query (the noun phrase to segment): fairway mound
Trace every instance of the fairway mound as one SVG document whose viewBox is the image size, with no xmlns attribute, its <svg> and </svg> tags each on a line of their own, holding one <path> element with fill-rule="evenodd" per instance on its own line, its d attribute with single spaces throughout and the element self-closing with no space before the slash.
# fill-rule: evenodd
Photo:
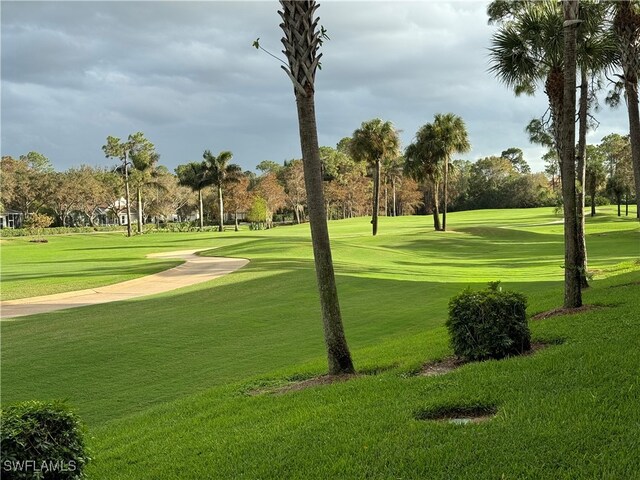
<svg viewBox="0 0 640 480">
<path fill-rule="evenodd" d="M 497 414 L 497 407 L 493 405 L 476 405 L 472 406 L 443 406 L 417 412 L 414 416 L 417 420 L 438 421 L 459 424 L 481 423 L 489 420 Z"/>
<path fill-rule="evenodd" d="M 469 361 L 455 356 L 451 356 L 440 360 L 429 362 L 423 365 L 421 369 L 412 376 L 422 376 L 427 377 L 443 375 L 455 370 L 467 364 L 480 363 L 482 362 Z M 515 355 L 501 359 L 502 360 L 523 356 L 527 356 L 532 355 L 539 351 L 551 346 L 559 345 L 564 343 L 564 339 L 555 339 L 549 340 L 531 342 L 531 348 L 519 355 Z"/>
<path fill-rule="evenodd" d="M 283 394 L 302 390 L 322 385 L 327 385 L 346 381 L 363 376 L 359 374 L 337 375 L 325 375 L 327 374 L 302 380 L 292 381 L 287 383 L 275 385 L 265 385 L 250 389 L 245 392 L 248 396 L 256 396 L 266 394 Z"/>
<path fill-rule="evenodd" d="M 573 308 L 567 308 L 561 307 L 557 308 L 544 312 L 539 313 L 531 317 L 531 320 L 535 321 L 538 320 L 542 320 L 553 317 L 563 315 L 572 315 L 596 309 L 603 308 L 603 305 L 582 305 L 581 307 Z"/>
</svg>

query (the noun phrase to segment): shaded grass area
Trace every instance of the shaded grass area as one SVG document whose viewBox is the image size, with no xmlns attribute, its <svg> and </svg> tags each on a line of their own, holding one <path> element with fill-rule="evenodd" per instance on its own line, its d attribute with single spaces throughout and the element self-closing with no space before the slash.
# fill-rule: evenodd
<svg viewBox="0 0 640 480">
<path fill-rule="evenodd" d="M 440 378 L 404 378 L 428 361 L 451 355 L 443 327 L 448 299 L 466 286 L 483 287 L 486 281 L 501 279 L 504 285 L 529 295 L 531 315 L 560 305 L 562 297 L 562 227 L 548 209 L 468 212 L 451 214 L 452 233 L 432 232 L 427 217 L 382 218 L 378 237 L 370 237 L 368 218 L 330 223 L 344 321 L 357 369 L 380 374 L 284 395 L 249 398 L 244 393 L 255 385 L 276 384 L 321 374 L 326 370 L 308 226 L 284 227 L 265 232 L 227 232 L 223 235 L 169 234 L 134 238 L 62 239 L 57 247 L 60 252 L 75 251 L 84 262 L 68 276 L 79 282 L 92 267 L 91 258 L 130 258 L 133 268 L 143 268 L 145 253 L 203 246 L 217 248 L 208 254 L 251 258 L 249 266 L 223 278 L 154 297 L 58 312 L 2 323 L 2 402 L 34 398 L 67 398 L 89 424 L 96 461 L 91 468 L 95 478 L 283 478 L 501 478 L 546 478 L 606 477 L 625 478 L 631 467 L 629 425 L 637 425 L 637 351 L 628 353 L 638 342 L 638 319 L 631 301 L 640 289 L 637 262 L 640 236 L 635 221 L 610 217 L 588 224 L 590 262 L 599 272 L 585 300 L 611 307 L 533 323 L 534 339 L 566 339 L 566 344 L 551 347 L 530 357 L 468 365 Z M 433 425 L 415 420 L 416 412 L 454 405 L 497 405 L 499 415 L 485 425 Z M 49 274 L 49 284 L 57 285 L 61 278 L 44 256 L 29 268 Z M 14 279 L 25 286 L 33 285 L 33 278 Z M 16 244 L 14 251 L 24 256 L 27 247 Z M 586 452 L 576 461 L 572 448 Z M 616 408 L 613 420 L 603 413 Z"/>
</svg>

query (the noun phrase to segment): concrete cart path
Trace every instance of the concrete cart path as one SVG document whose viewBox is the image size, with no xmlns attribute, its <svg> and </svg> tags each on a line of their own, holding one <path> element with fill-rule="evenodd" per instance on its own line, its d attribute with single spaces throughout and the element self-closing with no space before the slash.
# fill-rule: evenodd
<svg viewBox="0 0 640 480">
<path fill-rule="evenodd" d="M 248 263 L 247 259 L 197 256 L 196 252 L 202 250 L 185 250 L 147 255 L 151 258 L 175 258 L 184 259 L 185 263 L 173 268 L 154 274 L 111 285 L 76 291 L 0 302 L 0 319 L 7 319 L 65 309 L 131 299 L 161 293 L 211 280 L 239 269 Z"/>
</svg>

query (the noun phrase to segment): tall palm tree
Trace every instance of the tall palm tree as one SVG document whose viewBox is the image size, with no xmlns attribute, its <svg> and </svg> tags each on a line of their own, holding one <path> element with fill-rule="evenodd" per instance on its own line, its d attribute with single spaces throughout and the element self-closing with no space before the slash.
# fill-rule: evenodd
<svg viewBox="0 0 640 480">
<path fill-rule="evenodd" d="M 439 202 L 438 196 L 439 184 L 442 178 L 442 173 L 443 169 L 439 159 L 435 156 L 432 148 L 433 138 L 433 125 L 428 123 L 421 127 L 416 134 L 414 142 L 407 146 L 405 150 L 405 164 L 404 169 L 406 174 L 419 182 L 425 182 L 429 184 L 432 197 L 434 229 L 437 231 L 441 230 L 440 215 L 438 206 Z"/>
<path fill-rule="evenodd" d="M 563 0 L 564 19 L 563 28 L 564 88 L 563 99 L 562 122 L 561 126 L 562 134 L 561 153 L 562 187 L 564 210 L 565 270 L 564 308 L 576 308 L 582 306 L 581 283 L 581 271 L 578 231 L 576 195 L 575 142 L 576 82 L 577 48 L 577 36 L 579 0 Z"/>
<path fill-rule="evenodd" d="M 640 219 L 640 179 L 640 122 L 638 80 L 640 73 L 640 8 L 637 1 L 625 0 L 611 2 L 614 9 L 614 19 L 613 23 L 620 55 L 620 62 L 623 72 L 622 78 L 625 90 L 629 122 L 633 166 L 636 191 L 637 215 Z"/>
<path fill-rule="evenodd" d="M 563 14 L 558 2 L 546 0 L 541 2 L 527 1 L 508 1 L 496 0 L 487 8 L 491 20 L 502 24 L 500 30 L 493 36 L 490 52 L 492 64 L 491 69 L 502 81 L 515 90 L 516 94 L 534 94 L 538 83 L 543 82 L 549 102 L 553 145 L 561 159 L 561 121 L 564 91 L 563 50 Z M 611 37 L 604 27 L 605 23 L 606 7 L 602 2 L 585 1 L 580 4 L 577 55 L 581 73 L 579 120 L 579 144 L 577 157 L 578 205 L 578 234 L 582 284 L 587 287 L 587 256 L 584 229 L 584 187 L 588 100 L 595 92 L 588 90 L 589 77 L 594 78 L 610 67 L 615 59 L 613 44 Z"/>
<path fill-rule="evenodd" d="M 383 167 L 385 178 L 385 184 L 391 182 L 392 192 L 392 205 L 391 212 L 393 217 L 397 216 L 397 212 L 396 189 L 397 183 L 402 177 L 405 162 L 404 157 L 400 156 L 393 157 L 384 162 Z"/>
<path fill-rule="evenodd" d="M 380 118 L 376 118 L 369 121 L 363 122 L 360 128 L 353 132 L 352 139 L 349 145 L 352 157 L 357 161 L 365 161 L 374 171 L 373 182 L 374 190 L 373 195 L 372 230 L 374 237 L 377 233 L 378 227 L 381 163 L 385 159 L 397 157 L 399 153 L 400 143 L 398 132 L 390 121 L 383 122 Z"/>
<path fill-rule="evenodd" d="M 204 211 L 203 206 L 203 196 L 202 192 L 205 187 L 211 185 L 211 178 L 208 172 L 207 166 L 205 162 L 191 162 L 186 164 L 180 165 L 175 170 L 179 184 L 191 188 L 193 191 L 198 193 L 199 216 L 199 227 L 201 231 L 203 228 Z"/>
<path fill-rule="evenodd" d="M 154 184 L 157 174 L 156 170 L 160 155 L 153 150 L 148 152 L 134 152 L 131 156 L 131 161 L 134 169 L 131 176 L 136 189 L 137 209 L 137 218 L 138 216 L 137 229 L 138 233 L 142 233 L 143 217 L 143 204 L 142 191 L 145 186 Z"/>
<path fill-rule="evenodd" d="M 436 114 L 434 118 L 433 127 L 433 141 L 432 146 L 434 155 L 442 160 L 443 168 L 443 211 L 442 230 L 446 232 L 446 220 L 448 200 L 448 175 L 450 159 L 453 153 L 464 153 L 469 151 L 471 147 L 468 138 L 464 122 L 461 117 L 457 116 L 452 113 L 445 114 Z"/>
<path fill-rule="evenodd" d="M 283 10 L 278 12 L 283 21 L 280 26 L 284 32 L 283 43 L 289 66 L 283 68 L 293 83 L 298 115 L 299 130 L 303 162 L 315 266 L 321 306 L 325 340 L 330 374 L 351 374 L 355 371 L 344 333 L 334 273 L 324 201 L 322 175 L 316 123 L 314 93 L 315 74 L 322 54 L 317 53 L 325 37 L 323 28 L 318 32 L 318 20 L 315 16 L 315 12 L 319 5 L 313 0 L 298 1 L 294 0 L 279 0 Z"/>
<path fill-rule="evenodd" d="M 223 233 L 224 227 L 224 218 L 223 189 L 225 184 L 235 179 L 242 171 L 239 165 L 229 163 L 233 156 L 232 152 L 228 151 L 221 151 L 218 156 L 214 156 L 208 149 L 203 154 L 209 178 L 211 179 L 211 184 L 217 188 L 219 207 L 219 231 Z"/>
</svg>

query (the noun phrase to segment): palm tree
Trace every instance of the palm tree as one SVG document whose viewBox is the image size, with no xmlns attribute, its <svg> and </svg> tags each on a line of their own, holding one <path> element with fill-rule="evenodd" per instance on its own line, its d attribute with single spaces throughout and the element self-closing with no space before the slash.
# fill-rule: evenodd
<svg viewBox="0 0 640 480">
<path fill-rule="evenodd" d="M 383 122 L 380 118 L 361 123 L 361 127 L 353 132 L 352 139 L 349 144 L 352 157 L 357 161 L 364 161 L 374 170 L 373 183 L 374 189 L 373 196 L 372 227 L 373 235 L 377 235 L 378 224 L 380 185 L 381 162 L 386 159 L 398 157 L 399 152 L 400 140 L 396 129 L 390 121 Z"/>
<path fill-rule="evenodd" d="M 620 62 L 623 72 L 622 78 L 626 96 L 631 141 L 632 159 L 636 192 L 637 215 L 640 219 L 640 123 L 638 81 L 640 73 L 640 10 L 637 3 L 630 0 L 621 0 L 612 3 L 615 13 L 613 23 L 620 55 Z"/>
<path fill-rule="evenodd" d="M 315 112 L 314 89 L 315 75 L 321 56 L 318 51 L 326 35 L 323 28 L 318 32 L 318 19 L 313 17 L 318 6 L 314 0 L 297 1 L 293 0 L 279 0 L 283 10 L 278 12 L 283 21 L 280 26 L 284 32 L 283 42 L 289 66 L 283 68 L 293 83 L 298 115 L 299 130 L 303 162 L 315 266 L 321 306 L 325 340 L 330 374 L 351 374 L 355 371 L 344 333 L 335 280 L 324 201 L 322 175 Z"/>
<path fill-rule="evenodd" d="M 224 227 L 224 218 L 223 189 L 225 184 L 235 179 L 242 171 L 239 165 L 229 163 L 233 156 L 232 152 L 228 151 L 220 152 L 219 156 L 215 156 L 207 149 L 203 154 L 208 174 L 211 180 L 211 184 L 217 188 L 219 207 L 219 231 L 223 233 Z"/>
<path fill-rule="evenodd" d="M 577 36 L 579 0 L 563 0 L 564 20 L 563 28 L 564 74 L 564 88 L 561 131 L 562 129 L 561 158 L 562 188 L 564 211 L 565 269 L 564 308 L 576 308 L 582 306 L 581 283 L 581 264 L 578 231 L 576 196 L 575 133 L 577 44 Z"/>
<path fill-rule="evenodd" d="M 106 158 L 117 158 L 123 163 L 116 168 L 116 171 L 122 175 L 125 187 L 125 196 L 127 215 L 127 236 L 131 238 L 131 214 L 130 199 L 129 178 L 129 174 L 131 163 L 129 159 L 130 147 L 130 142 L 121 142 L 119 137 L 108 136 L 106 144 L 102 146 L 102 150 L 104 151 Z"/>
<path fill-rule="evenodd" d="M 396 188 L 398 180 L 402 178 L 405 160 L 401 155 L 390 158 L 384 162 L 383 167 L 385 178 L 385 185 L 390 182 L 392 189 L 392 215 L 393 217 L 397 216 Z M 385 191 L 386 193 L 386 186 Z"/>
<path fill-rule="evenodd" d="M 450 159 L 453 153 L 465 153 L 471 149 L 464 122 L 461 117 L 457 116 L 452 113 L 446 114 L 436 114 L 434 118 L 433 127 L 433 141 L 432 146 L 434 154 L 437 158 L 441 159 L 443 164 L 443 211 L 442 230 L 446 232 L 446 220 L 448 200 L 448 175 Z"/>
<path fill-rule="evenodd" d="M 153 184 L 157 175 L 156 170 L 160 155 L 153 150 L 148 152 L 134 152 L 131 156 L 131 161 L 134 169 L 131 176 L 136 189 L 137 207 L 137 214 L 138 220 L 137 227 L 138 233 L 142 233 L 143 215 L 143 206 L 142 191 L 145 186 Z"/>
<path fill-rule="evenodd" d="M 416 134 L 414 142 L 407 146 L 405 150 L 405 165 L 404 169 L 406 174 L 419 182 L 425 182 L 429 184 L 432 196 L 434 229 L 437 231 L 441 230 L 440 215 L 438 206 L 439 202 L 438 195 L 439 186 L 442 176 L 442 166 L 439 160 L 435 155 L 431 146 L 433 141 L 433 125 L 428 123 L 422 126 Z"/>
<path fill-rule="evenodd" d="M 193 191 L 198 193 L 199 216 L 199 227 L 201 231 L 203 228 L 203 219 L 204 215 L 203 204 L 203 197 L 202 190 L 207 186 L 211 185 L 211 178 L 208 173 L 207 167 L 205 162 L 191 162 L 186 164 L 180 165 L 175 170 L 179 184 L 191 188 Z"/>
</svg>

